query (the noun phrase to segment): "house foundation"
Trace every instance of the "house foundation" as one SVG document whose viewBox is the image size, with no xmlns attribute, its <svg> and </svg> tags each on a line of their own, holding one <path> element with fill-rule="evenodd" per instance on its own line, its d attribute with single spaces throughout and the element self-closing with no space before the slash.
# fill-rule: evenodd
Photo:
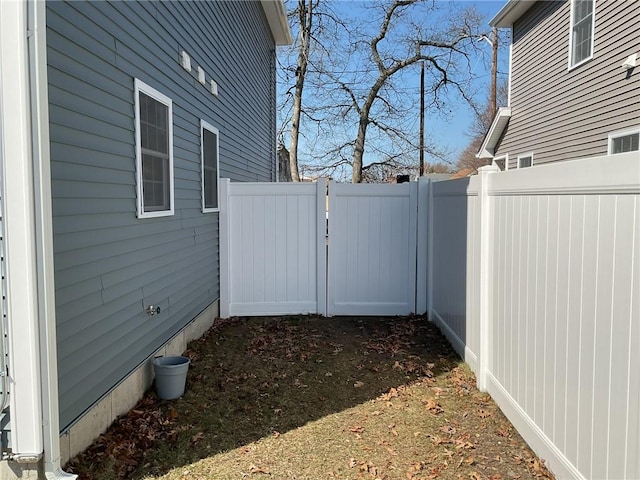
<svg viewBox="0 0 640 480">
<path fill-rule="evenodd" d="M 215 319 L 219 316 L 219 301 L 217 300 L 204 310 L 193 320 L 132 372 L 120 383 L 90 409 L 60 437 L 61 466 L 65 464 L 75 456 L 87 448 L 100 434 L 104 433 L 116 418 L 128 412 L 143 396 L 153 383 L 154 377 L 152 362 L 155 357 L 182 354 L 190 341 L 199 338 L 211 328 Z M 36 479 L 37 476 L 4 477 L 0 473 L 0 480 L 7 478 Z"/>
</svg>

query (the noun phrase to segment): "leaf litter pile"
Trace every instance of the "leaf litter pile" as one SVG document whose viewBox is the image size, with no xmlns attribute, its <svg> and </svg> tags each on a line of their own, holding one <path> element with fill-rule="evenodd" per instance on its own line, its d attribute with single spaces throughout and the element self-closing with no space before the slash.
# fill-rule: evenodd
<svg viewBox="0 0 640 480">
<path fill-rule="evenodd" d="M 86 480 L 111 479 L 155 479 L 178 480 L 218 479 L 347 480 L 416 480 L 435 479 L 496 480 L 553 478 L 487 394 L 477 391 L 475 377 L 432 323 L 422 317 L 354 318 L 302 317 L 241 318 L 217 321 L 204 337 L 191 343 L 185 354 L 192 359 L 185 395 L 177 401 L 162 401 L 151 391 L 127 414 L 122 416 L 84 452 L 67 464 L 65 469 Z"/>
</svg>

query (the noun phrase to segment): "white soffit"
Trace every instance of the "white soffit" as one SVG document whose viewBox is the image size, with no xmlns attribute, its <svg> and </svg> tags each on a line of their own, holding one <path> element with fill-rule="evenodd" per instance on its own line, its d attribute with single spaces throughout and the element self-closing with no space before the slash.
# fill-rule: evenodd
<svg viewBox="0 0 640 480">
<path fill-rule="evenodd" d="M 479 151 L 476 155 L 477 158 L 492 158 L 495 152 L 495 148 L 502 135 L 511 116 L 511 107 L 500 107 L 496 113 L 496 114 L 490 128 L 485 137 Z"/>
<path fill-rule="evenodd" d="M 286 9 L 282 0 L 260 0 L 260 2 L 264 11 L 274 38 L 276 45 L 288 45 L 292 43 L 292 38 L 288 23 Z"/>
<path fill-rule="evenodd" d="M 512 26 L 514 22 L 524 14 L 535 2 L 534 0 L 509 0 L 497 14 L 490 20 L 489 25 L 493 27 L 498 27 L 507 28 Z"/>
</svg>

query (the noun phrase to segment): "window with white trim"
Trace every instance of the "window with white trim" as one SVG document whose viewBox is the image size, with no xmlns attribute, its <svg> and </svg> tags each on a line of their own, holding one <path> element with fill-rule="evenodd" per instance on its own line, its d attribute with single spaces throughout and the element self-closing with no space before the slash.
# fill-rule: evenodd
<svg viewBox="0 0 640 480">
<path fill-rule="evenodd" d="M 509 169 L 508 161 L 509 163 L 508 153 L 507 154 L 499 156 L 494 157 L 492 163 L 497 166 L 501 171 L 505 171 Z"/>
<path fill-rule="evenodd" d="M 135 78 L 135 113 L 136 147 L 137 195 L 137 214 L 139 218 L 155 217 L 173 215 L 174 211 L 173 173 L 172 104 L 171 99 L 139 80 Z"/>
<path fill-rule="evenodd" d="M 523 155 L 519 155 L 517 158 L 517 164 L 518 168 L 525 168 L 533 166 L 533 153 L 528 153 Z"/>
<path fill-rule="evenodd" d="M 608 154 L 616 154 L 635 151 L 640 151 L 640 128 L 617 132 L 609 134 L 608 149 Z"/>
<path fill-rule="evenodd" d="M 595 20 L 595 0 L 571 0 L 571 26 L 570 49 L 570 68 L 575 66 L 591 58 L 593 53 L 593 40 Z"/>
<path fill-rule="evenodd" d="M 215 212 L 219 211 L 218 187 L 219 175 L 219 130 L 201 119 L 201 173 L 202 195 L 202 212 Z"/>
</svg>

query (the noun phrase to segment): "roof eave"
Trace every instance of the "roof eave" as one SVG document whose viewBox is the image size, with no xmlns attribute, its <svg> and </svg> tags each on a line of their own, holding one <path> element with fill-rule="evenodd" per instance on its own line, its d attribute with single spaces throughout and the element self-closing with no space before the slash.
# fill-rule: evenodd
<svg viewBox="0 0 640 480">
<path fill-rule="evenodd" d="M 491 27 L 507 28 L 512 26 L 514 22 L 524 14 L 535 2 L 535 0 L 509 0 L 495 16 L 494 16 L 489 23 Z"/>
<path fill-rule="evenodd" d="M 289 27 L 287 15 L 283 0 L 260 0 L 263 9 L 273 36 L 276 45 L 278 46 L 291 44 L 293 40 L 292 39 L 291 32 Z"/>
<path fill-rule="evenodd" d="M 478 158 L 493 158 L 495 153 L 495 148 L 503 133 L 511 116 L 511 107 L 500 107 L 497 112 L 476 156 Z"/>
</svg>

